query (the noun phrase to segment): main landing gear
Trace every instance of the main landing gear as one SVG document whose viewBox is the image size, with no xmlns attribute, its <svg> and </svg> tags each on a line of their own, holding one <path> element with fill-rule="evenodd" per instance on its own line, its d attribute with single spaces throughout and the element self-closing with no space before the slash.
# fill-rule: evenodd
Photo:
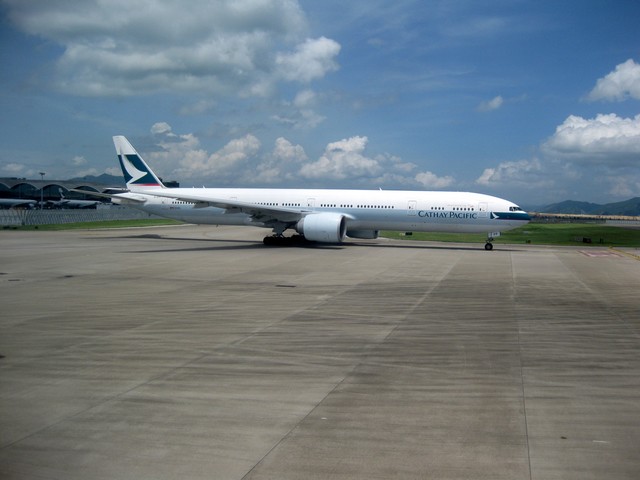
<svg viewBox="0 0 640 480">
<path fill-rule="evenodd" d="M 282 235 L 273 235 L 264 237 L 263 244 L 267 246 L 303 246 L 311 244 L 304 236 L 300 235 L 293 235 L 289 237 L 286 237 Z"/>
</svg>

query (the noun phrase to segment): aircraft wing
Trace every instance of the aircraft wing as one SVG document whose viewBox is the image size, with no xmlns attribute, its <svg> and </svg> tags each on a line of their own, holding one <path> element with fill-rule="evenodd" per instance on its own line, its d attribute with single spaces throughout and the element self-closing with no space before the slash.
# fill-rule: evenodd
<svg viewBox="0 0 640 480">
<path fill-rule="evenodd" d="M 245 213 L 251 216 L 254 220 L 265 223 L 275 221 L 288 223 L 297 221 L 312 211 L 304 208 L 297 208 L 261 205 L 240 201 L 233 199 L 221 199 L 195 193 L 191 194 L 182 193 L 177 195 L 169 190 L 148 192 L 149 194 L 194 203 L 196 208 L 214 207 L 225 209 L 227 213 Z"/>
<path fill-rule="evenodd" d="M 71 191 L 101 198 L 118 199 L 122 201 L 122 203 L 129 203 L 140 204 L 144 203 L 148 201 L 148 196 L 138 195 L 134 193 L 126 192 L 110 194 L 90 191 L 78 189 L 71 189 Z"/>
</svg>

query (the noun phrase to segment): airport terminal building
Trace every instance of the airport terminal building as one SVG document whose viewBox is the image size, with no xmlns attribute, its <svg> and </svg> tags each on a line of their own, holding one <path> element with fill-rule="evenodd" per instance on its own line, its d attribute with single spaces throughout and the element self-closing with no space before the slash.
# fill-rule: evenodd
<svg viewBox="0 0 640 480">
<path fill-rule="evenodd" d="M 118 220 L 129 220 L 156 217 L 147 213 L 125 206 L 112 204 L 109 199 L 92 197 L 89 192 L 106 193 L 118 193 L 126 190 L 123 180 L 114 176 L 114 181 L 102 183 L 82 180 L 36 180 L 21 178 L 0 178 L 0 226 L 7 229 L 16 226 L 37 225 Z M 73 190 L 86 190 L 87 194 L 79 193 Z"/>
<path fill-rule="evenodd" d="M 0 178 L 0 199 L 31 200 L 35 202 L 50 202 L 43 205 L 46 208 L 50 208 L 63 197 L 68 199 L 81 200 L 94 200 L 97 198 L 72 191 L 76 189 L 90 192 L 107 193 L 121 191 L 125 190 L 125 185 L 123 179 L 107 183 L 102 183 L 87 181 L 81 179 L 69 180 L 40 180 L 10 177 Z M 4 204 L 2 208 L 10 208 L 10 204 Z"/>
</svg>

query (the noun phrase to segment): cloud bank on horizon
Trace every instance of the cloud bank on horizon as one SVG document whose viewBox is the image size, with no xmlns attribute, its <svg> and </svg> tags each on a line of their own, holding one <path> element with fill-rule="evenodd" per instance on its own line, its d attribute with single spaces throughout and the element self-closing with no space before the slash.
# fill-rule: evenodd
<svg viewBox="0 0 640 480">
<path fill-rule="evenodd" d="M 474 3 L 353 1 L 349 3 L 284 0 L 251 0 L 153 1 L 142 4 L 121 0 L 84 2 L 0 0 L 3 18 L 3 87 L 5 146 L 0 163 L 0 176 L 34 176 L 43 169 L 51 179 L 108 172 L 117 174 L 109 137 L 124 133 L 164 179 L 177 179 L 182 185 L 388 188 L 474 190 L 501 195 L 523 203 L 543 203 L 571 198 L 600 201 L 640 196 L 640 64 L 632 57 L 640 52 L 632 18 L 613 27 L 616 35 L 603 36 L 590 48 L 574 49 L 568 58 L 566 48 L 593 40 L 593 23 L 604 15 L 621 19 L 640 13 L 640 8 L 625 3 L 609 7 L 582 1 L 583 20 L 544 5 L 534 8 L 500 4 L 484 9 Z"/>
</svg>

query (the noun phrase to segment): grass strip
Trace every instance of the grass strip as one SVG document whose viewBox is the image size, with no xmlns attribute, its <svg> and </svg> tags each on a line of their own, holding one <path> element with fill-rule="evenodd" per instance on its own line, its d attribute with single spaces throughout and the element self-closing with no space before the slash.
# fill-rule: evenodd
<svg viewBox="0 0 640 480">
<path fill-rule="evenodd" d="M 557 224 L 532 223 L 504 233 L 493 241 L 497 244 L 530 244 L 545 245 L 629 247 L 634 248 L 640 247 L 640 229 L 598 224 L 581 224 L 577 223 Z M 41 225 L 35 226 L 6 226 L 2 229 L 52 231 L 79 229 L 122 228 L 173 225 L 179 225 L 183 222 L 167 219 L 137 219 L 135 220 L 120 220 Z M 467 243 L 484 243 L 486 239 L 486 234 L 474 234 L 431 232 L 413 232 L 410 236 L 403 232 L 382 231 L 381 236 L 394 239 Z"/>
<path fill-rule="evenodd" d="M 578 245 L 595 246 L 640 247 L 640 229 L 629 228 L 599 224 L 579 224 L 575 223 L 563 224 L 553 224 L 532 223 L 504 233 L 493 241 L 497 244 L 520 244 L 559 245 L 574 246 Z M 486 234 L 476 234 L 428 232 L 413 232 L 410 236 L 403 232 L 391 232 L 385 231 L 380 234 L 386 238 L 412 240 L 471 243 L 484 243 L 486 239 Z"/>
</svg>

